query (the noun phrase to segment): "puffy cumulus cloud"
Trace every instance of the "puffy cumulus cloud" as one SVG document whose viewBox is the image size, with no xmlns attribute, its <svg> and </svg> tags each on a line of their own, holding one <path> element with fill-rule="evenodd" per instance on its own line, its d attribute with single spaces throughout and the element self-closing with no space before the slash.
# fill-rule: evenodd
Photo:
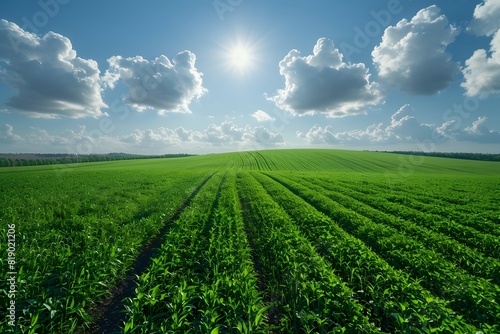
<svg viewBox="0 0 500 334">
<path fill-rule="evenodd" d="M 195 131 L 192 136 L 193 140 L 202 143 L 209 143 L 216 146 L 224 145 L 229 146 L 255 146 L 255 145 L 267 147 L 268 146 L 273 146 L 284 143 L 283 137 L 278 133 L 274 133 L 270 132 L 265 128 L 261 126 L 253 128 L 249 126 L 241 127 L 238 126 L 231 121 L 225 121 L 219 125 L 213 124 L 203 131 Z"/>
<path fill-rule="evenodd" d="M 472 141 L 492 143 L 500 143 L 500 132 L 489 129 L 485 124 L 488 118 L 484 116 L 479 116 L 477 120 L 473 122 L 471 126 L 465 128 L 463 132 L 463 137 L 457 139 L 461 139 L 467 141 Z"/>
<path fill-rule="evenodd" d="M 431 139 L 435 130 L 433 125 L 419 123 L 413 115 L 414 111 L 410 105 L 405 105 L 392 115 L 390 124 L 384 125 L 383 123 L 373 124 L 362 130 L 354 130 L 343 132 L 334 132 L 332 126 L 323 127 L 316 125 L 311 128 L 307 133 L 297 133 L 298 137 L 304 139 L 309 143 L 314 144 L 367 144 L 382 143 L 387 144 L 421 142 Z"/>
<path fill-rule="evenodd" d="M 285 144 L 281 134 L 272 132 L 261 126 L 256 127 L 244 126 L 239 126 L 231 121 L 225 121 L 219 124 L 212 124 L 202 130 L 193 130 L 180 127 L 173 129 L 162 127 L 151 129 L 137 129 L 127 134 L 119 134 L 105 133 L 96 129 L 79 126 L 77 130 L 70 129 L 58 134 L 51 133 L 43 129 L 31 127 L 25 134 L 17 134 L 12 126 L 7 124 L 0 126 L 0 144 L 12 151 L 38 153 L 33 151 L 34 149 L 41 153 L 93 154 L 115 152 L 125 152 L 141 154 L 162 154 L 169 151 L 182 152 L 207 153 L 209 151 L 222 151 L 246 149 L 252 149 L 281 146 Z"/>
<path fill-rule="evenodd" d="M 196 131 L 187 130 L 182 127 L 179 127 L 175 129 L 171 129 L 163 127 L 160 127 L 155 129 L 135 130 L 130 134 L 118 137 L 117 140 L 123 143 L 129 144 L 137 148 L 145 148 L 149 147 L 154 148 L 174 146 L 179 146 L 183 143 L 193 142 L 194 140 L 193 136 L 196 135 Z"/>
<path fill-rule="evenodd" d="M 457 63 L 451 62 L 451 56 L 445 52 L 446 46 L 453 42 L 459 31 L 448 23 L 446 16 L 440 14 L 440 9 L 434 5 L 419 11 L 409 22 L 406 18 L 398 22 L 396 26 L 386 28 L 380 45 L 376 46 L 372 52 L 373 61 L 378 68 L 379 76 L 390 85 L 412 95 L 433 95 L 448 87 L 459 68 Z"/>
<path fill-rule="evenodd" d="M 465 61 L 465 66 L 462 70 L 465 80 L 461 85 L 465 90 L 467 96 L 495 94 L 500 94 L 500 0 L 487 0 L 482 4 L 478 5 L 475 9 L 473 19 L 468 28 L 479 35 L 493 36 L 490 45 L 490 50 L 479 49 L 475 51 L 471 57 Z"/>
<path fill-rule="evenodd" d="M 366 129 L 360 130 L 354 130 L 343 132 L 335 132 L 332 126 L 330 125 L 323 127 L 316 125 L 314 126 L 305 133 L 298 132 L 297 136 L 305 140 L 310 144 L 326 144 L 330 145 L 341 144 L 348 144 L 358 145 L 383 142 L 382 143 L 388 142 L 388 135 L 385 128 L 382 123 L 369 125 Z"/>
<path fill-rule="evenodd" d="M 66 130 L 59 134 L 52 134 L 43 129 L 32 127 L 30 132 L 25 135 L 26 141 L 43 152 L 48 152 L 52 151 L 57 153 L 82 154 L 109 153 L 120 149 L 115 145 L 119 142 L 117 139 L 105 134 L 98 128 L 88 128 L 81 124 L 76 131 L 71 129 Z"/>
<path fill-rule="evenodd" d="M 296 133 L 297 137 L 304 139 L 310 144 L 336 144 L 340 143 L 338 139 L 335 135 L 332 129 L 332 126 L 330 125 L 323 127 L 316 124 L 304 134 L 305 133 L 299 132 Z"/>
<path fill-rule="evenodd" d="M 201 132 L 195 131 L 192 137 L 194 141 L 209 143 L 217 146 L 220 145 L 231 145 L 237 142 L 244 140 L 249 130 L 248 126 L 244 128 L 238 126 L 231 121 L 224 121 L 220 125 L 214 124 L 209 125 L 205 130 Z"/>
<path fill-rule="evenodd" d="M 0 129 L 0 143 L 6 144 L 10 144 L 23 141 L 23 138 L 22 138 L 18 135 L 14 133 L 14 127 L 9 124 L 5 124 L 1 127 L 4 129 Z"/>
<path fill-rule="evenodd" d="M 264 122 L 273 121 L 274 119 L 274 118 L 264 111 L 260 110 L 257 110 L 257 111 L 251 114 L 251 116 L 257 120 L 259 122 Z"/>
<path fill-rule="evenodd" d="M 261 126 L 253 129 L 251 133 L 251 138 L 258 144 L 266 147 L 278 145 L 284 143 L 284 140 L 281 134 L 277 133 L 273 133 L 269 131 L 265 128 Z"/>
<path fill-rule="evenodd" d="M 180 127 L 174 129 L 170 129 L 162 127 L 156 129 L 136 130 L 132 133 L 119 139 L 124 143 L 129 144 L 135 147 L 166 147 L 170 146 L 187 147 L 226 147 L 230 148 L 239 147 L 246 147 L 250 148 L 255 146 L 262 147 L 270 147 L 283 144 L 284 140 L 281 134 L 268 131 L 266 128 L 262 127 L 239 126 L 231 121 L 225 121 L 220 124 L 211 124 L 205 129 L 201 131 L 195 130 L 191 130 Z"/>
<path fill-rule="evenodd" d="M 440 135 L 445 136 L 446 138 L 458 141 L 462 141 L 482 143 L 500 143 L 500 132 L 489 129 L 486 124 L 488 118 L 484 116 L 479 116 L 470 126 L 460 129 L 456 120 L 453 120 L 446 122 L 437 129 Z"/>
<path fill-rule="evenodd" d="M 486 0 L 482 3 L 477 5 L 474 11 L 473 18 L 469 24 L 467 29 L 473 32 L 478 35 L 483 35 L 490 36 L 494 34 L 500 27 L 500 0 Z"/>
<path fill-rule="evenodd" d="M 195 68 L 196 55 L 187 50 L 179 53 L 170 61 L 164 54 L 151 61 L 147 60 L 140 56 L 125 58 L 118 56 L 114 56 L 108 59 L 109 67 L 102 79 L 107 87 L 113 88 L 120 79 L 128 88 L 126 101 L 130 106 L 139 111 L 143 111 L 147 109 L 154 109 L 160 114 L 172 112 L 190 113 L 189 105 L 193 99 L 201 97 L 207 90 L 203 87 L 202 73 Z"/>
<path fill-rule="evenodd" d="M 419 123 L 415 117 L 411 115 L 414 114 L 414 109 L 408 104 L 400 108 L 396 113 L 391 116 L 391 124 L 384 130 L 388 134 L 388 138 L 398 141 L 413 142 L 419 142 L 431 139 L 434 129 L 432 125 L 424 124 Z"/>
<path fill-rule="evenodd" d="M 121 142 L 131 145 L 133 147 L 140 147 L 144 148 L 151 147 L 166 147 L 174 145 L 182 141 L 175 130 L 167 129 L 169 128 L 160 127 L 156 129 L 150 129 L 142 130 L 136 129 L 131 133 L 118 138 Z"/>
<path fill-rule="evenodd" d="M 78 57 L 69 39 L 57 33 L 50 32 L 41 37 L 25 31 L 15 24 L 2 19 L 0 23 L 0 78 L 10 86 L 16 93 L 6 101 L 6 109 L 9 111 L 22 113 L 30 117 L 43 118 L 59 118 L 63 116 L 73 118 L 93 117 L 97 118 L 106 115 L 100 109 L 108 107 L 103 101 L 101 96 L 100 73 L 97 63 L 91 59 L 83 59 Z"/>
<path fill-rule="evenodd" d="M 431 124 L 422 124 L 412 115 L 416 112 L 410 105 L 405 105 L 391 116 L 390 124 L 386 124 L 380 123 L 371 125 L 364 129 L 341 132 L 335 132 L 331 125 L 323 127 L 316 125 L 311 128 L 305 133 L 298 132 L 297 136 L 311 144 L 323 144 L 332 145 L 339 144 L 350 145 L 392 144 L 407 143 L 422 143 L 431 142 L 436 144 L 440 144 L 448 141 L 463 142 L 490 143 L 500 143 L 500 132 L 491 130 L 485 125 L 487 118 L 483 116 L 480 117 L 469 126 L 462 129 L 456 120 L 447 121 L 438 126 Z"/>
<path fill-rule="evenodd" d="M 6 132 L 0 130 L 0 143 L 6 144 L 5 146 L 14 152 L 52 153 L 84 154 L 103 153 L 108 153 L 114 149 L 114 145 L 119 141 L 102 133 L 93 133 L 92 129 L 88 130 L 85 126 L 79 126 L 77 131 L 67 130 L 61 133 L 57 134 L 50 133 L 46 130 L 35 127 L 31 127 L 22 134 L 17 134 L 11 125 L 5 125 Z M 109 152 L 106 148 L 112 148 Z"/>
<path fill-rule="evenodd" d="M 312 55 L 302 56 L 298 50 L 291 50 L 288 54 L 279 64 L 280 72 L 285 78 L 285 88 L 277 90 L 277 95 L 267 98 L 275 103 L 277 107 L 299 115 L 308 114 L 323 113 L 331 117 L 339 117 L 356 114 L 365 113 L 368 106 L 378 104 L 382 98 L 377 84 L 370 81 L 369 71 L 363 63 L 353 64 L 343 62 L 343 56 L 330 39 L 322 38 L 317 41 Z"/>
<path fill-rule="evenodd" d="M 192 135 L 190 131 L 186 130 L 182 127 L 178 127 L 178 128 L 174 130 L 176 135 L 179 139 L 180 141 L 185 142 L 192 140 Z"/>
</svg>

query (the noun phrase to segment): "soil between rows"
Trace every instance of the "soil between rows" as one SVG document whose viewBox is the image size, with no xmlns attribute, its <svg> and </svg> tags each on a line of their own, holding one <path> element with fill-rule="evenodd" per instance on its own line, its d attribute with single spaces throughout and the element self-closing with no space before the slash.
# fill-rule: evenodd
<svg viewBox="0 0 500 334">
<path fill-rule="evenodd" d="M 156 253 L 161 246 L 162 242 L 172 223 L 178 219 L 182 213 L 189 205 L 194 197 L 198 194 L 201 189 L 211 178 L 215 174 L 212 174 L 205 178 L 202 182 L 176 210 L 171 218 L 166 221 L 157 235 L 144 245 L 139 255 L 127 273 L 125 279 L 111 291 L 111 297 L 104 301 L 92 312 L 98 316 L 96 321 L 90 328 L 89 332 L 95 334 L 101 334 L 122 333 L 121 326 L 125 319 L 125 313 L 123 312 L 123 300 L 133 296 L 135 292 L 135 281 L 136 277 L 142 275 L 150 265 Z"/>
</svg>

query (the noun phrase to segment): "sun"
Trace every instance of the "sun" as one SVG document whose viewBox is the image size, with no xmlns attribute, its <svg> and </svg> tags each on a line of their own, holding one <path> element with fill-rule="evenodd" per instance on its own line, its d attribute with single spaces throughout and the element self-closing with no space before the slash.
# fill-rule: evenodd
<svg viewBox="0 0 500 334">
<path fill-rule="evenodd" d="M 221 36 L 221 40 L 214 41 L 218 47 L 217 54 L 218 61 L 217 64 L 224 72 L 228 72 L 236 78 L 245 79 L 256 74 L 266 58 L 268 47 L 266 40 L 266 36 L 262 34 L 246 31 L 241 31 L 238 30 L 231 33 L 231 36 Z"/>
<path fill-rule="evenodd" d="M 223 56 L 225 59 L 224 63 L 226 68 L 232 72 L 241 75 L 245 75 L 249 73 L 254 70 L 258 62 L 259 57 L 257 52 L 258 48 L 255 42 L 248 39 L 238 38 L 228 43 L 223 47 Z"/>
<path fill-rule="evenodd" d="M 243 71 L 251 66 L 252 60 L 251 50 L 247 46 L 239 44 L 233 47 L 230 51 L 229 56 L 229 60 L 233 68 L 239 71 Z"/>
</svg>

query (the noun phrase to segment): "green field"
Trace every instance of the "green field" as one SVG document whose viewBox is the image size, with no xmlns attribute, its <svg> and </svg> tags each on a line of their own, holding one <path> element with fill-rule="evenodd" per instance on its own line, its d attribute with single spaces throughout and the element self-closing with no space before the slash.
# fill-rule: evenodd
<svg viewBox="0 0 500 334">
<path fill-rule="evenodd" d="M 0 239 L 9 245 L 0 249 L 2 279 L 0 305 L 15 303 L 15 327 L 11 326 L 8 309 L 1 307 L 0 333 L 295 333 L 500 333 L 500 163 L 355 151 L 321 150 L 269 150 L 162 159 L 7 168 L 0 169 Z"/>
</svg>

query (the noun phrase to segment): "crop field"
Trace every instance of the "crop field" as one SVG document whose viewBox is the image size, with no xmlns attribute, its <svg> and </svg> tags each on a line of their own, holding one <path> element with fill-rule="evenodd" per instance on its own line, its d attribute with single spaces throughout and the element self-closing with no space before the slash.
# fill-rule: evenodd
<svg viewBox="0 0 500 334">
<path fill-rule="evenodd" d="M 0 333 L 397 333 L 500 333 L 500 163 L 370 152 L 327 150 L 270 150 L 163 159 L 86 163 L 56 166 L 8 167 L 0 169 L 0 229 L 1 249 Z"/>
</svg>

